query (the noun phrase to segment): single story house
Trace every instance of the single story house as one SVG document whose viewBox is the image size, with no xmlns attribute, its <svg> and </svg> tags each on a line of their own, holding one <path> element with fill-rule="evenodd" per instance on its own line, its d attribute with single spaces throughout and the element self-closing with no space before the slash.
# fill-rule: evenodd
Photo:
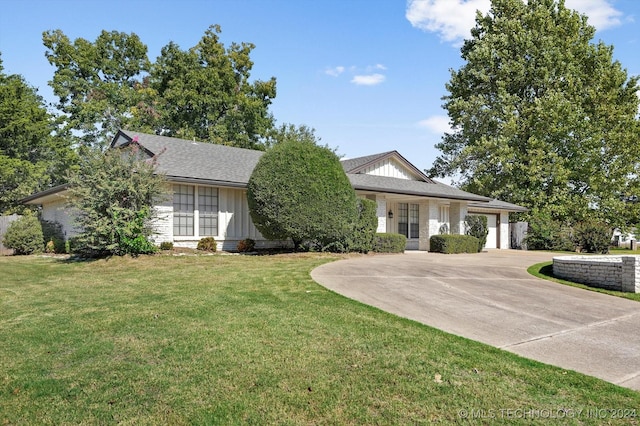
<svg viewBox="0 0 640 426">
<path fill-rule="evenodd" d="M 255 227 L 250 217 L 246 194 L 247 185 L 252 172 L 263 152 L 226 146 L 121 130 L 113 139 L 110 148 L 124 147 L 135 142 L 149 158 L 157 155 L 157 170 L 165 175 L 171 187 L 172 197 L 156 206 L 158 217 L 153 225 L 156 233 L 153 237 L 156 243 L 171 241 L 175 246 L 194 247 L 202 237 L 211 236 L 217 240 L 219 249 L 233 251 L 240 240 L 250 238 L 255 239 L 259 248 L 283 243 L 266 240 Z M 342 160 L 343 167 L 358 196 L 377 201 L 378 232 L 403 233 L 407 238 L 407 250 L 429 250 L 429 238 L 434 234 L 447 233 L 464 234 L 464 219 L 467 214 L 485 215 L 488 219 L 489 231 L 486 248 L 508 249 L 510 244 L 508 213 L 526 211 L 523 207 L 474 194 L 432 180 L 396 151 Z M 59 186 L 30 196 L 22 201 L 29 204 L 42 205 L 42 218 L 61 223 L 67 238 L 77 233 L 70 213 L 66 205 L 67 188 Z"/>
</svg>

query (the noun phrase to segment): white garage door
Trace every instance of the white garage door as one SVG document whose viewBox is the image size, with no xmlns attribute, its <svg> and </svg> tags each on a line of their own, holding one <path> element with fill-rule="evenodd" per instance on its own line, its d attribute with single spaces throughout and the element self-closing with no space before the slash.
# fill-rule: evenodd
<svg viewBox="0 0 640 426">
<path fill-rule="evenodd" d="M 487 237 L 487 241 L 484 247 L 488 249 L 493 249 L 497 248 L 497 239 L 498 235 L 497 222 L 497 215 L 489 214 L 477 214 L 471 213 L 472 215 L 483 216 L 487 217 L 487 223 L 489 230 Z"/>
</svg>

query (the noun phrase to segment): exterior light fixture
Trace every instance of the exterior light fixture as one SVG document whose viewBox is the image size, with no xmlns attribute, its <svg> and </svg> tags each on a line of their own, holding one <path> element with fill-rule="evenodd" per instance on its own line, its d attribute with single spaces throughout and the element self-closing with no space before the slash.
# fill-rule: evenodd
<svg viewBox="0 0 640 426">
<path fill-rule="evenodd" d="M 392 210 L 389 210 L 388 213 L 388 217 L 389 219 L 393 219 L 394 215 Z"/>
</svg>

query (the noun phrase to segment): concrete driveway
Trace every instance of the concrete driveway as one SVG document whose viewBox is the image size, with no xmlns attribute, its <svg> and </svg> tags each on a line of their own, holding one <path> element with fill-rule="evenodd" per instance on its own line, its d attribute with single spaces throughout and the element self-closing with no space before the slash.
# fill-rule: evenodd
<svg viewBox="0 0 640 426">
<path fill-rule="evenodd" d="M 478 254 L 447 255 L 419 252 L 396 255 L 366 256 L 325 264 L 312 271 L 313 279 L 325 287 L 345 296 L 401 316 L 412 319 L 448 332 L 492 345 L 528 358 L 591 375 L 625 387 L 640 390 L 640 303 L 558 284 L 530 276 L 526 271 L 529 265 L 553 259 L 550 253 L 503 250 L 494 250 Z"/>
</svg>

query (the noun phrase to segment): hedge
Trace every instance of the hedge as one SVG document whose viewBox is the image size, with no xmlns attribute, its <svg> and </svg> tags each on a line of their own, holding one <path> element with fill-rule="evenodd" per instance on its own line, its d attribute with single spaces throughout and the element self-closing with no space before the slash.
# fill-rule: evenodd
<svg viewBox="0 0 640 426">
<path fill-rule="evenodd" d="M 407 238 L 403 234 L 385 233 L 378 233 L 375 235 L 373 251 L 380 253 L 403 253 L 406 247 L 406 242 Z"/>
<path fill-rule="evenodd" d="M 430 251 L 448 254 L 459 253 L 478 253 L 479 241 L 476 237 L 465 235 L 452 235 L 444 234 L 442 235 L 435 235 L 430 237 Z"/>
</svg>

